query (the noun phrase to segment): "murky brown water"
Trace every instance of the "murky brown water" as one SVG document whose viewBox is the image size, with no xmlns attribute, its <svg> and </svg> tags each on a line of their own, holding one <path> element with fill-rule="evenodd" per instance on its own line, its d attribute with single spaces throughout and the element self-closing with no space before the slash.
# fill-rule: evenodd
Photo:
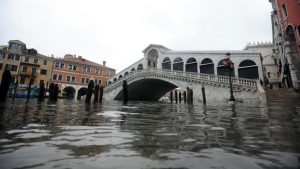
<svg viewBox="0 0 300 169">
<path fill-rule="evenodd" d="M 218 105 L 193 105 L 150 102 L 130 102 L 125 106 L 120 102 L 112 102 L 94 105 L 87 105 L 82 101 L 59 100 L 57 104 L 49 103 L 38 104 L 34 99 L 28 103 L 24 100 L 17 100 L 13 102 L 8 102 L 1 108 L 2 114 L 0 138 L 0 169 L 19 168 L 112 168 L 189 168 L 236 169 L 250 169 L 263 168 L 267 169 L 280 168 L 300 168 L 300 101 L 289 102 L 285 101 L 280 101 L 267 106 L 254 104 Z"/>
</svg>

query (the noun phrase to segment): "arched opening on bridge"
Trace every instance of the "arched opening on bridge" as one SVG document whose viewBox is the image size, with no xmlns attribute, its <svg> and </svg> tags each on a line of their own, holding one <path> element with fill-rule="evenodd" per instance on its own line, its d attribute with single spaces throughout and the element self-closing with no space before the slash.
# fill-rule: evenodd
<svg viewBox="0 0 300 169">
<path fill-rule="evenodd" d="M 186 68 L 186 72 L 193 72 L 197 73 L 198 72 L 197 69 L 197 62 L 195 58 L 189 58 L 186 63 L 185 68 Z"/>
<path fill-rule="evenodd" d="M 229 74 L 229 68 L 228 67 L 224 65 L 224 59 L 222 59 L 218 64 L 217 71 L 217 75 L 219 75 L 228 76 Z M 235 72 L 233 68 L 232 73 L 232 77 L 235 77 Z"/>
<path fill-rule="evenodd" d="M 135 68 L 132 68 L 130 72 L 131 73 L 133 73 L 135 70 Z"/>
<path fill-rule="evenodd" d="M 200 73 L 209 74 L 210 74 L 214 75 L 214 64 L 212 60 L 208 58 L 206 58 L 202 60 L 200 66 Z"/>
<path fill-rule="evenodd" d="M 110 81 L 108 81 L 109 86 L 111 84 L 113 83 Z"/>
<path fill-rule="evenodd" d="M 137 70 L 142 70 L 143 68 L 143 64 L 139 64 L 137 68 Z"/>
<path fill-rule="evenodd" d="M 130 74 L 127 72 L 125 72 L 124 77 L 128 76 Z"/>
<path fill-rule="evenodd" d="M 157 66 L 158 51 L 156 49 L 152 49 L 148 52 L 147 57 L 147 64 L 148 68 L 156 68 Z"/>
<path fill-rule="evenodd" d="M 121 75 L 119 75 L 118 80 L 122 79 L 124 77 Z"/>
<path fill-rule="evenodd" d="M 135 81 L 129 84 L 128 85 L 128 98 L 129 100 L 146 101 L 157 101 L 167 93 L 172 90 L 176 88 L 177 88 L 177 86 L 171 83 L 158 79 L 143 79 Z M 123 98 L 123 91 L 121 91 L 116 95 L 115 100 L 122 100 Z"/>
<path fill-rule="evenodd" d="M 163 60 L 162 65 L 162 69 L 164 69 L 171 70 L 171 61 L 169 57 L 165 57 Z"/>
<path fill-rule="evenodd" d="M 75 95 L 75 88 L 70 86 L 66 87 L 63 89 L 63 96 L 69 99 L 73 99 Z"/>
<path fill-rule="evenodd" d="M 117 80 L 117 78 L 115 78 L 114 77 L 113 82 L 116 82 Z"/>
<path fill-rule="evenodd" d="M 88 89 L 84 87 L 82 89 L 81 87 L 78 91 L 77 99 L 81 99 L 82 96 L 87 95 Z"/>
<path fill-rule="evenodd" d="M 259 78 L 258 69 L 258 67 L 254 61 L 250 60 L 246 60 L 242 61 L 239 65 L 238 70 L 238 77 L 242 78 L 246 78 L 253 79 Z"/>
<path fill-rule="evenodd" d="M 174 58 L 173 69 L 173 70 L 178 71 L 183 71 L 183 62 L 182 58 L 178 57 L 175 59 Z"/>
</svg>

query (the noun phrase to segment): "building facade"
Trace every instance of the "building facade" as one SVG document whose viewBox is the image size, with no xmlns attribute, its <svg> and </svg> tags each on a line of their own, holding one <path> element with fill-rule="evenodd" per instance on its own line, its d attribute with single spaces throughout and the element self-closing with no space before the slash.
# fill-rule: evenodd
<svg viewBox="0 0 300 169">
<path fill-rule="evenodd" d="M 39 87 L 40 82 L 44 82 L 45 88 L 50 82 L 52 71 L 53 64 L 54 59 L 43 55 L 38 53 L 36 49 L 27 49 L 26 44 L 18 40 L 10 40 L 8 46 L 2 46 L 0 52 L 0 71 L 1 77 L 4 70 L 10 70 L 12 78 L 11 83 L 14 84 L 18 84 L 18 88 L 27 88 L 31 80 L 31 84 L 36 87 Z"/>
<path fill-rule="evenodd" d="M 93 80 L 95 85 L 98 84 L 101 86 L 107 85 L 107 81 L 110 77 L 115 75 L 115 70 L 106 66 L 106 62 L 103 60 L 103 65 L 87 60 L 80 56 L 71 55 L 67 54 L 62 58 L 55 59 L 54 63 L 52 76 L 51 79 L 51 83 L 59 84 L 58 85 L 62 95 L 71 98 L 79 96 L 80 97 L 85 94 L 85 91 L 90 80 Z"/>
<path fill-rule="evenodd" d="M 300 87 L 300 57 L 299 53 L 300 49 L 300 0 L 268 0 L 272 5 L 273 10 L 271 14 L 273 33 L 273 42 L 275 45 L 275 51 L 276 57 L 280 58 L 282 64 L 279 68 L 281 71 L 281 77 L 286 87 L 292 87 L 299 91 Z"/>
</svg>

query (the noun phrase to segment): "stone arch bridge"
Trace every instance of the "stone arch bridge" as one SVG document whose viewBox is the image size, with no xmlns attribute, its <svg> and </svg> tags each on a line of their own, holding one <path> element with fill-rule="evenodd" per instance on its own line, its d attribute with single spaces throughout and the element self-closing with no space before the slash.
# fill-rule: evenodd
<svg viewBox="0 0 300 169">
<path fill-rule="evenodd" d="M 123 80 L 126 80 L 128 84 L 128 88 L 129 100 L 157 101 L 168 92 L 171 90 L 176 89 L 182 92 L 188 87 L 192 89 L 194 94 L 194 102 L 203 102 L 202 97 L 202 93 L 201 88 L 204 87 L 205 89 L 206 98 L 208 101 L 225 102 L 229 97 L 229 79 L 227 76 L 223 76 L 203 74 L 184 72 L 168 70 L 154 69 L 145 69 L 133 72 L 125 78 L 108 86 L 104 90 L 104 99 L 109 100 L 122 100 L 123 94 Z M 256 80 L 248 79 L 237 78 L 233 78 L 232 80 L 234 88 L 234 94 L 237 100 L 242 101 L 254 101 L 258 102 L 261 101 L 259 94 L 257 85 L 259 85 Z"/>
</svg>

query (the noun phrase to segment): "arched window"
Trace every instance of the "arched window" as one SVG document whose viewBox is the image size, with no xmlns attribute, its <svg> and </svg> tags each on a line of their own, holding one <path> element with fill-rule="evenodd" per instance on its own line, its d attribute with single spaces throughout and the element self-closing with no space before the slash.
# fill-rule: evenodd
<svg viewBox="0 0 300 169">
<path fill-rule="evenodd" d="M 230 69 L 226 66 L 224 64 L 224 59 L 222 59 L 218 64 L 217 71 L 217 75 L 221 75 L 228 76 L 229 74 Z M 234 69 L 233 67 L 231 74 L 232 72 L 232 77 L 236 76 L 235 75 Z"/>
<path fill-rule="evenodd" d="M 242 61 L 239 65 L 238 70 L 238 76 L 241 78 L 245 78 L 254 79 L 259 78 L 258 69 L 258 67 L 254 61 L 250 60 L 246 60 Z"/>
<path fill-rule="evenodd" d="M 134 72 L 135 70 L 135 68 L 133 68 L 132 67 L 131 72 Z"/>
<path fill-rule="evenodd" d="M 189 58 L 186 63 L 185 68 L 186 68 L 186 72 L 196 72 L 197 74 L 197 62 L 195 58 Z"/>
<path fill-rule="evenodd" d="M 122 74 L 121 76 L 120 74 L 118 80 L 119 78 L 119 80 L 123 78 Z"/>
<path fill-rule="evenodd" d="M 208 58 L 204 59 L 203 59 L 200 65 L 200 73 L 210 74 L 214 75 L 214 64 L 212 60 Z"/>
<path fill-rule="evenodd" d="M 127 72 L 125 72 L 124 77 L 128 76 L 130 74 Z"/>
<path fill-rule="evenodd" d="M 162 65 L 162 69 L 166 69 L 171 70 L 171 61 L 169 57 L 167 57 L 163 59 Z"/>
<path fill-rule="evenodd" d="M 143 69 L 143 65 L 141 64 L 139 64 L 137 68 L 137 70 L 142 70 Z"/>
<path fill-rule="evenodd" d="M 183 71 L 183 60 L 181 58 L 177 57 L 174 61 L 173 66 L 173 70 L 182 71 Z"/>
<path fill-rule="evenodd" d="M 109 85 L 113 83 L 111 82 L 110 80 L 108 83 Z"/>
<path fill-rule="evenodd" d="M 115 78 L 114 77 L 113 82 L 116 82 L 117 80 L 117 78 Z"/>
</svg>

